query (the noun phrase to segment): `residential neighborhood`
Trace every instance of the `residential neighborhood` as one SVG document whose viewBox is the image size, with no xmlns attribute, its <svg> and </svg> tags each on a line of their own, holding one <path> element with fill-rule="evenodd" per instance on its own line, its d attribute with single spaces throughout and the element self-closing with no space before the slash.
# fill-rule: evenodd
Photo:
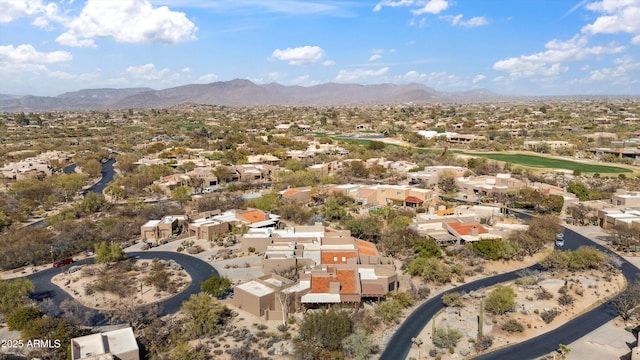
<svg viewBox="0 0 640 360">
<path fill-rule="evenodd" d="M 510 338 L 537 338 L 604 301 L 612 301 L 625 321 L 619 332 L 637 321 L 637 312 L 619 305 L 613 297 L 624 289 L 637 290 L 632 278 L 625 286 L 623 272 L 596 262 L 580 266 L 566 274 L 555 253 L 594 251 L 599 245 L 637 264 L 640 257 L 640 184 L 636 159 L 625 150 L 616 153 L 592 150 L 612 145 L 631 131 L 607 133 L 605 123 L 639 113 L 638 103 L 626 103 L 620 115 L 600 102 L 578 104 L 569 113 L 558 103 L 508 105 L 463 104 L 455 110 L 439 106 L 336 108 L 318 110 L 278 108 L 226 108 L 192 105 L 164 110 L 185 129 L 196 124 L 195 130 L 172 133 L 151 131 L 155 116 L 148 110 L 109 111 L 109 123 L 82 112 L 42 118 L 43 127 L 26 129 L 13 123 L 14 114 L 2 114 L 3 127 L 17 150 L 4 152 L 4 179 L 0 210 L 3 286 L 19 279 L 34 279 L 35 293 L 47 281 L 60 285 L 65 299 L 53 310 L 57 300 L 24 299 L 24 309 L 74 328 L 65 335 L 73 359 L 115 358 L 142 359 L 155 352 L 207 358 L 304 358 L 303 352 L 323 359 L 327 345 L 299 341 L 313 319 L 334 316 L 354 325 L 330 330 L 363 343 L 367 358 L 385 358 L 388 345 L 421 304 L 436 302 L 445 306 L 441 325 L 422 324 L 424 339 L 473 331 L 475 342 L 459 339 L 443 347 L 439 340 L 423 350 L 442 358 L 486 353 L 505 346 Z M 459 287 L 538 263 L 548 270 L 534 275 L 524 270 L 515 283 L 502 282 L 494 286 L 514 286 L 525 294 L 515 300 L 523 312 L 512 307 L 503 313 L 488 309 L 486 331 L 461 328 L 445 319 L 450 311 L 473 315 L 442 297 Z M 554 286 L 572 273 L 582 277 L 572 295 L 563 296 L 560 306 L 534 294 L 558 291 Z M 88 125 L 95 129 L 80 141 L 63 136 L 47 144 L 34 145 L 39 133 L 51 127 L 73 134 Z M 210 308 L 219 320 L 209 328 L 180 333 L 177 326 L 191 330 L 199 310 Z M 560 249 L 554 239 L 566 229 L 586 234 L 600 228 L 601 236 L 583 238 L 595 247 L 579 247 L 573 235 L 565 236 L 565 246 Z M 4 310 L 6 336 L 21 339 L 12 311 Z M 492 286 L 480 292 L 458 292 L 470 305 L 491 294 Z M 148 139 L 129 137 L 126 126 L 146 126 Z M 532 311 L 555 309 L 558 319 L 541 322 Z M 595 291 L 594 271 L 609 280 L 605 294 Z M 74 262 L 57 267 L 56 278 L 45 280 L 53 261 L 64 258 Z M 591 122 L 602 128 L 597 137 L 575 130 Z M 359 358 L 345 341 L 335 349 L 348 358 Z M 258 127 L 248 119 L 263 111 L 271 113 Z M 513 333 L 494 324 L 522 324 L 524 330 Z M 545 133 L 530 126 L 544 120 L 554 129 Z M 420 347 L 407 346 L 408 358 L 419 358 Z M 414 115 L 400 122 L 388 120 L 408 110 Z M 171 333 L 182 334 L 178 345 L 165 342 Z M 185 298 L 181 304 L 168 299 L 173 290 Z M 527 289 L 517 285 L 533 276 L 537 279 Z M 27 356 L 25 349 L 13 349 L 14 356 Z M 627 129 L 637 129 L 636 121 L 625 121 Z M 435 118 L 418 115 L 441 111 Z M 27 253 L 28 243 L 41 249 Z M 98 265 L 98 259 L 120 259 Z M 127 305 L 126 298 L 136 298 L 136 304 Z M 622 146 L 633 146 L 631 135 Z M 606 259 L 597 253 L 589 259 Z"/>
</svg>

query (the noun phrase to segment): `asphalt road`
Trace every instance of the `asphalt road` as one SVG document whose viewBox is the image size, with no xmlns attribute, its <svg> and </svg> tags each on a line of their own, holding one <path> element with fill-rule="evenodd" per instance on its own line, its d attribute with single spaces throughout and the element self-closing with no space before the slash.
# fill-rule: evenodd
<svg viewBox="0 0 640 360">
<path fill-rule="evenodd" d="M 484 360 L 525 359 L 533 359 L 549 353 L 557 349 L 559 344 L 568 344 L 596 329 L 607 322 L 615 318 L 617 314 L 608 302 L 607 302 L 551 331 L 524 342 L 483 355 L 475 358 Z M 417 308 L 401 325 L 391 339 L 381 355 L 380 360 L 397 360 L 406 358 L 412 345 L 411 338 L 417 337 L 430 320 L 444 307 L 440 296 L 429 300 Z M 621 269 L 628 282 L 640 277 L 640 270 L 616 254 L 573 231 L 565 229 L 565 245 L 562 250 L 577 248 L 584 245 L 593 246 L 604 252 L 617 257 L 622 261 Z M 518 278 L 522 270 L 518 270 L 479 280 L 451 289 L 450 292 L 467 292 Z M 534 270 L 541 269 L 537 264 L 526 269 Z"/>
<path fill-rule="evenodd" d="M 101 194 L 106 187 L 113 179 L 115 175 L 115 171 L 113 166 L 116 161 L 115 159 L 111 158 L 102 165 L 101 173 L 102 177 L 99 181 L 84 191 L 83 192 L 83 196 L 90 192 L 93 192 Z"/>
<path fill-rule="evenodd" d="M 166 300 L 160 302 L 162 315 L 174 313 L 178 311 L 183 301 L 187 300 L 191 295 L 200 292 L 200 284 L 213 275 L 219 275 L 217 271 L 210 265 L 206 262 L 197 258 L 187 255 L 174 252 L 147 251 L 145 252 L 131 252 L 126 255 L 131 258 L 150 259 L 159 258 L 157 259 L 174 260 L 185 268 L 184 269 L 191 277 L 191 284 L 182 292 Z M 51 299 L 58 308 L 64 300 L 69 299 L 75 301 L 67 292 L 50 282 L 53 276 L 67 270 L 71 266 L 76 265 L 89 264 L 93 263 L 93 257 L 73 263 L 62 268 L 53 268 L 36 273 L 27 277 L 34 283 L 35 290 L 30 297 L 35 300 Z M 89 326 L 98 326 L 108 324 L 104 313 L 94 309 L 86 308 L 89 314 L 87 323 L 83 324 Z"/>
</svg>

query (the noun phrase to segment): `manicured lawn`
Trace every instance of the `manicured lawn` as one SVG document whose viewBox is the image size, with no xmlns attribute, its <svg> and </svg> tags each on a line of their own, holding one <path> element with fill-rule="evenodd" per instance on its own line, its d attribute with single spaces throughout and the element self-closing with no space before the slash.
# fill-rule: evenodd
<svg viewBox="0 0 640 360">
<path fill-rule="evenodd" d="M 632 170 L 625 168 L 613 166 L 590 164 L 581 163 L 567 160 L 557 159 L 540 156 L 524 154 L 481 153 L 469 153 L 461 151 L 455 151 L 453 152 L 474 156 L 483 157 L 499 161 L 507 162 L 516 165 L 521 165 L 529 167 L 542 168 L 558 169 L 579 170 L 584 173 L 631 173 Z"/>
</svg>

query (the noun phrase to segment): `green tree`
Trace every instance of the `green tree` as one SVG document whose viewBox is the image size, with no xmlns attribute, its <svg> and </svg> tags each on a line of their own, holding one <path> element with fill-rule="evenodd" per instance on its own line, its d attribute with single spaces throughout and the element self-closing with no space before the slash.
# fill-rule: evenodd
<svg viewBox="0 0 640 360">
<path fill-rule="evenodd" d="M 508 286 L 499 286 L 494 290 L 490 293 L 486 300 L 485 305 L 486 310 L 495 314 L 501 315 L 512 310 L 516 304 L 515 297 L 516 299 L 516 294 L 512 288 Z"/>
<path fill-rule="evenodd" d="M 343 205 L 341 205 L 339 200 L 336 197 L 332 196 L 326 200 L 324 205 L 322 209 L 322 214 L 326 221 L 344 220 L 348 218 L 348 214 Z"/>
<path fill-rule="evenodd" d="M 590 195 L 590 191 L 583 183 L 573 182 L 567 186 L 567 191 L 576 195 L 580 201 L 585 201 L 590 200 L 591 196 Z"/>
<path fill-rule="evenodd" d="M 416 255 L 420 257 L 425 257 L 442 258 L 442 251 L 440 247 L 433 238 L 420 238 L 414 242 L 414 247 Z"/>
<path fill-rule="evenodd" d="M 280 195 L 276 192 L 270 192 L 272 193 L 265 194 L 259 197 L 254 199 L 250 199 L 246 201 L 247 206 L 250 207 L 255 208 L 266 211 L 273 211 L 278 205 L 280 199 Z"/>
<path fill-rule="evenodd" d="M 357 360 L 363 360 L 367 359 L 374 349 L 373 343 L 370 336 L 364 330 L 360 329 L 346 337 L 342 342 L 345 354 L 352 359 Z"/>
<path fill-rule="evenodd" d="M 96 263 L 103 263 L 103 264 L 115 262 L 126 259 L 126 255 L 120 244 L 115 242 L 111 242 L 108 246 L 106 242 L 101 242 L 94 245 L 95 259 Z"/>
<path fill-rule="evenodd" d="M 395 322 L 398 320 L 402 313 L 403 308 L 402 304 L 398 301 L 394 299 L 389 299 L 381 303 L 377 306 L 375 311 L 376 315 L 386 323 L 390 323 Z"/>
<path fill-rule="evenodd" d="M 445 170 L 439 174 L 437 183 L 439 188 L 445 193 L 450 193 L 456 191 L 458 188 L 454 171 L 449 170 Z"/>
<path fill-rule="evenodd" d="M 6 319 L 9 330 L 21 331 L 32 321 L 42 316 L 42 312 L 39 308 L 32 306 L 24 306 L 16 309 L 9 314 Z"/>
<path fill-rule="evenodd" d="M 227 278 L 214 275 L 208 279 L 203 282 L 200 287 L 202 291 L 208 294 L 217 298 L 223 295 L 226 290 L 230 288 L 232 282 Z"/>
<path fill-rule="evenodd" d="M 11 219 L 4 211 L 0 211 L 0 232 L 1 232 L 7 227 L 11 224 Z"/>
<path fill-rule="evenodd" d="M 60 340 L 61 344 L 61 348 L 51 349 L 46 349 L 49 356 L 56 354 L 56 359 L 58 359 L 66 353 L 70 345 L 71 338 L 75 336 L 77 331 L 65 318 L 56 318 L 47 316 L 43 316 L 35 319 L 29 322 L 22 331 L 21 338 L 25 340 L 36 339 L 45 339 Z"/>
<path fill-rule="evenodd" d="M 351 334 L 352 328 L 348 313 L 332 309 L 328 311 L 314 312 L 307 312 L 300 324 L 299 337 L 295 343 L 296 349 L 296 353 L 300 358 L 307 359 L 322 359 L 326 358 L 326 352 L 337 351 L 342 350 L 342 342 L 347 336 Z"/>
<path fill-rule="evenodd" d="M 12 280 L 0 280 L 0 313 L 7 315 L 16 309 L 22 306 L 28 298 L 29 293 L 33 292 L 35 288 L 33 284 L 30 280 L 23 278 Z"/>
<path fill-rule="evenodd" d="M 86 178 L 83 174 L 73 173 L 71 174 L 65 174 L 56 176 L 54 182 L 55 184 L 62 194 L 65 202 L 69 202 L 70 199 L 81 189 L 84 182 Z"/>
<path fill-rule="evenodd" d="M 181 204 L 183 204 L 190 200 L 191 196 L 192 190 L 190 187 L 184 186 L 179 186 L 172 190 L 171 191 L 171 199 L 180 203 Z"/>
<path fill-rule="evenodd" d="M 376 242 L 380 239 L 381 233 L 381 222 L 377 218 L 369 216 L 363 217 L 350 219 L 345 222 L 345 229 L 349 230 L 352 236 L 359 239 Z"/>
<path fill-rule="evenodd" d="M 559 213 L 561 212 L 564 204 L 564 198 L 559 195 L 550 195 L 545 197 L 539 207 L 546 212 Z"/>
<path fill-rule="evenodd" d="M 198 293 L 191 296 L 187 301 L 183 302 L 181 309 L 186 313 L 185 326 L 187 335 L 189 339 L 195 339 L 202 336 L 210 336 L 219 333 L 227 318 L 231 315 L 231 310 L 217 300 L 212 298 L 204 293 Z"/>
</svg>

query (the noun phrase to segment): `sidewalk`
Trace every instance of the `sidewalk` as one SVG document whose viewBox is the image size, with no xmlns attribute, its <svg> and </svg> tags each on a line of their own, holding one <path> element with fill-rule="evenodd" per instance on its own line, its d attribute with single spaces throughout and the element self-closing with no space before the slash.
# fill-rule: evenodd
<svg viewBox="0 0 640 360">
<path fill-rule="evenodd" d="M 633 344 L 636 340 L 632 334 L 624 329 L 626 325 L 618 318 L 607 323 L 599 328 L 568 345 L 571 351 L 565 359 L 572 360 L 590 360 L 613 359 L 622 359 L 632 351 L 627 344 Z M 584 227 L 576 226 L 567 226 L 567 228 L 576 232 L 588 238 L 601 245 L 608 246 L 608 241 L 605 240 L 609 234 L 604 230 L 598 226 L 588 226 Z M 640 257 L 624 257 L 628 261 L 640 269 Z"/>
</svg>

